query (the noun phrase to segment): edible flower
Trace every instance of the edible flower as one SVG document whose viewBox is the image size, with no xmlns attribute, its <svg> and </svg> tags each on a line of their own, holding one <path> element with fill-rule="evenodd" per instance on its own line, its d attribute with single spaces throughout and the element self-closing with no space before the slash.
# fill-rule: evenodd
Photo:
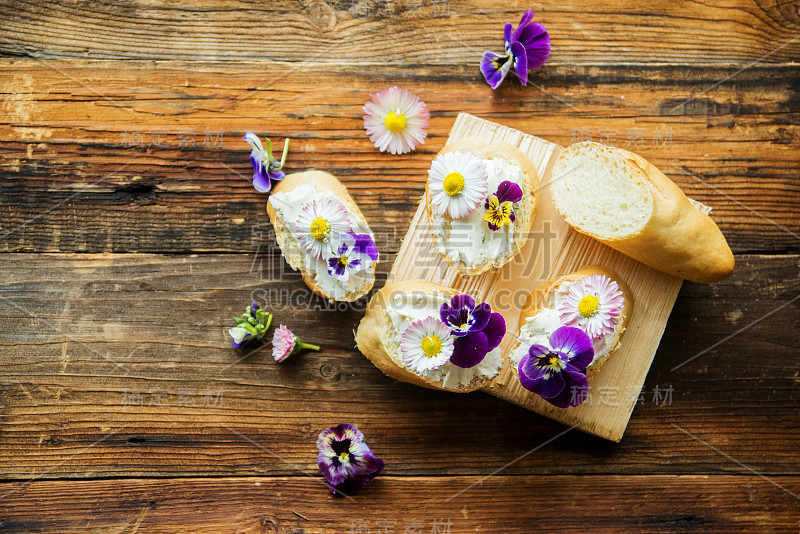
<svg viewBox="0 0 800 534">
<path fill-rule="evenodd" d="M 533 23 L 534 11 L 530 10 L 523 13 L 519 26 L 512 32 L 512 23 L 506 23 L 504 30 L 504 41 L 505 47 L 502 55 L 487 51 L 484 54 L 480 65 L 481 71 L 486 81 L 493 89 L 497 88 L 506 76 L 513 64 L 516 74 L 523 86 L 527 84 L 528 73 L 542 67 L 549 57 L 551 45 L 549 36 L 544 26 L 539 23 Z"/>
<path fill-rule="evenodd" d="M 593 346 L 590 338 L 582 329 L 568 326 L 562 326 L 552 332 L 549 338 L 549 347 L 537 344 L 531 346 L 528 353 L 524 355 L 518 366 L 519 381 L 524 388 L 537 394 L 553 405 L 562 408 L 579 405 L 585 400 L 588 381 L 585 374 L 587 366 L 592 362 L 594 354 Z"/>
<path fill-rule="evenodd" d="M 454 339 L 448 325 L 434 317 L 428 317 L 412 322 L 401 335 L 400 344 L 401 355 L 405 364 L 412 369 L 418 372 L 437 369 L 449 361 L 454 349 Z"/>
<path fill-rule="evenodd" d="M 563 324 L 580 328 L 592 338 L 597 339 L 614 331 L 618 322 L 624 302 L 624 297 L 617 282 L 602 274 L 595 274 L 584 278 L 570 285 L 568 293 L 557 310 Z"/>
<path fill-rule="evenodd" d="M 329 489 L 332 493 L 346 496 L 354 494 L 375 478 L 384 469 L 384 463 L 382 459 L 376 457 L 364 441 L 364 435 L 355 425 L 347 424 L 340 424 L 323 430 L 319 435 L 317 440 L 318 456 L 318 467 L 325 478 Z"/>
<path fill-rule="evenodd" d="M 331 255 L 335 250 L 336 242 L 341 234 L 347 234 L 352 230 L 347 210 L 339 203 L 331 199 L 310 201 L 304 205 L 297 219 L 295 232 L 297 240 L 302 249 L 315 258 L 322 259 Z"/>
<path fill-rule="evenodd" d="M 279 182 L 286 176 L 282 169 L 286 160 L 290 140 L 286 137 L 282 157 L 279 163 L 272 155 L 272 143 L 269 138 L 265 138 L 266 148 L 262 145 L 262 143 L 258 136 L 252 132 L 247 132 L 244 136 L 244 140 L 249 144 L 252 150 L 250 156 L 250 160 L 254 169 L 253 180 L 253 185 L 257 191 L 268 193 L 275 183 Z"/>
<path fill-rule="evenodd" d="M 440 215 L 447 215 L 454 219 L 461 219 L 470 214 L 486 197 L 488 186 L 488 177 L 486 167 L 482 160 L 468 152 L 455 151 L 439 155 L 433 162 L 429 171 L 428 186 L 432 204 L 437 210 Z"/>
<path fill-rule="evenodd" d="M 294 355 L 305 349 L 315 351 L 319 351 L 320 347 L 316 345 L 301 342 L 299 338 L 295 335 L 284 325 L 281 325 L 274 331 L 272 344 L 273 346 L 273 357 L 276 362 L 282 362 L 290 356 Z"/>
<path fill-rule="evenodd" d="M 506 224 L 510 225 L 515 222 L 515 213 L 513 209 L 513 204 L 520 201 L 523 195 L 520 186 L 511 181 L 503 181 L 498 187 L 495 193 L 487 198 L 485 202 L 485 208 L 488 212 L 483 216 L 490 230 L 496 231 Z"/>
<path fill-rule="evenodd" d="M 238 326 L 230 328 L 228 332 L 232 339 L 234 347 L 238 349 L 253 339 L 262 339 L 265 335 L 272 322 L 273 316 L 261 308 L 256 301 L 252 301 L 243 314 L 239 317 L 233 318 Z"/>
<path fill-rule="evenodd" d="M 398 86 L 394 86 L 377 93 L 372 94 L 372 99 L 363 105 L 363 123 L 370 140 L 382 152 L 388 151 L 392 154 L 402 154 L 412 151 L 419 145 L 424 143 L 427 135 L 425 129 L 429 127 L 430 114 L 426 104 L 416 95 Z"/>
<path fill-rule="evenodd" d="M 450 358 L 450 362 L 459 367 L 470 368 L 480 363 L 490 351 L 494 350 L 500 343 L 506 331 L 505 321 L 501 314 L 492 312 L 489 303 L 476 304 L 475 300 L 469 295 L 462 294 L 453 296 L 449 303 L 442 304 L 440 311 L 441 320 L 451 328 L 451 334 L 455 337 L 453 354 Z"/>
<path fill-rule="evenodd" d="M 349 280 L 350 275 L 369 269 L 378 258 L 378 252 L 372 237 L 368 234 L 359 234 L 349 233 L 340 235 L 339 244 L 335 253 L 327 259 L 328 267 L 328 273 L 344 284 Z"/>
</svg>

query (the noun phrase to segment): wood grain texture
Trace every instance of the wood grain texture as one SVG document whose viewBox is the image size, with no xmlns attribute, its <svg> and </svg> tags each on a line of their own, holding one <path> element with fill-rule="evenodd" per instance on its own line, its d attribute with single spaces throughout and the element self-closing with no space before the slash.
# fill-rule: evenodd
<svg viewBox="0 0 800 534">
<path fill-rule="evenodd" d="M 437 533 L 606 532 L 723 533 L 746 532 L 795 533 L 800 516 L 795 495 L 800 492 L 800 477 L 723 476 L 712 478 L 700 476 L 494 476 L 446 501 L 479 479 L 468 477 L 445 477 L 425 478 L 382 475 L 351 501 L 328 495 L 320 477 L 263 478 L 265 477 L 155 480 L 56 481 L 0 484 L 0 528 L 7 533 L 62 533 L 71 532 L 100 533 L 156 532 L 163 533 L 251 533 L 322 534 L 356 532 L 383 533 Z"/>
<path fill-rule="evenodd" d="M 166 60 L 240 60 L 367 64 L 470 64 L 475 68 L 484 50 L 502 51 L 504 23 L 518 23 L 521 13 L 532 6 L 525 4 L 503 4 L 482 0 L 308 0 L 253 4 L 235 0 L 216 0 L 199 6 L 189 1 L 107 1 L 90 3 L 53 2 L 43 5 L 28 1 L 5 1 L 0 8 L 2 53 L 11 56 L 34 54 L 48 58 L 88 58 Z M 630 63 L 704 64 L 794 61 L 800 52 L 800 41 L 794 40 L 800 30 L 800 16 L 796 2 L 734 0 L 722 3 L 691 1 L 649 4 L 644 11 L 641 2 L 604 0 L 585 7 L 551 0 L 536 3 L 536 20 L 544 23 L 552 37 L 551 65 Z"/>
<path fill-rule="evenodd" d="M 475 70 L 464 67 L 385 67 L 379 71 L 331 66 L 228 65 L 133 62 L 63 62 L 5 59 L 0 64 L 0 250 L 18 252 L 251 252 L 258 248 L 256 225 L 263 224 L 264 197 L 251 187 L 247 145 L 240 138 L 251 129 L 281 141 L 284 136 L 294 136 L 287 171 L 325 168 L 342 179 L 385 244 L 383 250 L 396 251 L 414 212 L 432 155 L 442 147 L 458 111 L 470 112 L 564 145 L 588 138 L 634 150 L 658 166 L 692 197 L 714 207 L 714 216 L 736 253 L 797 253 L 800 230 L 800 177 L 798 173 L 800 66 L 756 66 L 739 73 L 737 68 L 555 66 L 536 76 L 538 87 L 523 88 L 511 79 L 493 93 Z M 361 107 L 372 91 L 398 82 L 421 95 L 434 113 L 427 143 L 406 158 L 379 154 L 362 132 Z"/>
<path fill-rule="evenodd" d="M 501 344 L 504 363 L 499 375 L 484 387 L 483 391 L 588 433 L 617 442 L 621 439 L 644 382 L 683 280 L 644 265 L 570 228 L 554 206 L 549 184 L 560 178 L 552 174 L 552 168 L 563 147 L 548 141 L 469 114 L 459 114 L 450 133 L 448 144 L 467 138 L 477 138 L 485 143 L 504 142 L 519 148 L 532 162 L 539 177 L 534 191 L 536 209 L 526 246 L 504 267 L 476 276 L 462 276 L 439 256 L 431 233 L 425 200 L 421 201 L 389 274 L 389 281 L 425 280 L 443 284 L 469 294 L 479 301 L 489 303 L 493 311 L 503 313 L 507 332 Z M 556 408 L 521 386 L 509 354 L 516 346 L 520 330 L 519 321 L 522 305 L 536 289 L 549 281 L 570 274 L 588 265 L 599 265 L 613 270 L 628 284 L 633 296 L 633 312 L 628 318 L 622 344 L 591 382 L 586 401 L 580 406 L 566 409 Z M 597 402 L 600 391 L 614 391 L 615 404 Z"/>
<path fill-rule="evenodd" d="M 307 290 L 299 277 L 286 272 L 281 258 L 207 254 L 196 256 L 7 254 L 0 257 L 0 345 L 4 363 L 0 379 L 0 476 L 5 479 L 167 476 L 296 475 L 295 465 L 308 474 L 316 473 L 314 440 L 323 428 L 343 421 L 358 423 L 396 475 L 485 475 L 559 435 L 566 427 L 483 393 L 459 395 L 427 390 L 389 380 L 355 349 L 352 333 L 363 312 L 353 308 L 334 312 Z M 746 469 L 708 446 L 714 447 L 760 473 L 800 475 L 800 405 L 797 350 L 800 304 L 795 299 L 800 292 L 800 255 L 740 257 L 732 277 L 713 286 L 685 283 L 623 440 L 617 445 L 572 430 L 506 469 L 508 474 L 742 474 Z M 302 339 L 322 345 L 323 352 L 303 354 L 277 366 L 266 349 L 240 360 L 225 332 L 252 297 L 266 300 L 275 309 L 277 322 L 289 325 Z M 276 452 L 287 461 L 265 461 L 262 452 L 237 432 Z M 779 311 L 745 328 L 782 305 Z M 680 428 L 706 442 L 695 441 Z"/>
</svg>

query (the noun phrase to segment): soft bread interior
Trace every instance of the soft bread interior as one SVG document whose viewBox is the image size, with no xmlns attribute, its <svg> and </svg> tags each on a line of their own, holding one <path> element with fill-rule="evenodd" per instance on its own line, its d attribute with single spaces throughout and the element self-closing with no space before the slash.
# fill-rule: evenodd
<svg viewBox="0 0 800 534">
<path fill-rule="evenodd" d="M 585 233 L 608 240 L 625 238 L 637 234 L 649 220 L 653 212 L 653 199 L 643 171 L 623 158 L 617 153 L 595 143 L 580 143 L 570 147 L 554 168 L 551 189 L 556 206 L 570 225 Z"/>
</svg>

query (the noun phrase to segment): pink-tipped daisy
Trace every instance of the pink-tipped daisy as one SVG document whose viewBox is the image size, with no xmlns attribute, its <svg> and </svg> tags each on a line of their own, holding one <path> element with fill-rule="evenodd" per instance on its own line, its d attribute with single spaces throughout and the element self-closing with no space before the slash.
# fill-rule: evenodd
<svg viewBox="0 0 800 534">
<path fill-rule="evenodd" d="M 295 233 L 299 245 L 308 253 L 316 258 L 323 259 L 330 255 L 338 244 L 339 235 L 350 233 L 351 227 L 347 210 L 341 205 L 330 199 L 311 201 L 303 206 L 297 219 Z"/>
<path fill-rule="evenodd" d="M 378 93 L 372 94 L 372 100 L 366 102 L 362 108 L 364 112 L 363 119 L 365 128 L 369 138 L 381 152 L 387 151 L 393 154 L 403 154 L 414 150 L 418 145 L 423 144 L 427 135 L 425 130 L 430 124 L 430 114 L 426 105 L 419 97 L 408 91 L 397 86 L 393 86 Z"/>
<path fill-rule="evenodd" d="M 421 372 L 438 368 L 448 362 L 453 353 L 454 347 L 454 340 L 451 334 L 450 327 L 440 320 L 434 317 L 428 317 L 423 319 L 412 322 L 401 335 L 400 345 L 401 353 L 404 363 L 413 370 Z"/>
<path fill-rule="evenodd" d="M 282 362 L 290 356 L 296 354 L 305 349 L 319 351 L 320 347 L 312 344 L 302 343 L 285 325 L 281 325 L 274 331 L 273 338 L 273 357 L 276 362 Z"/>
<path fill-rule="evenodd" d="M 429 171 L 428 186 L 432 204 L 437 210 L 440 215 L 447 215 L 454 219 L 464 218 L 476 209 L 478 205 L 486 200 L 488 189 L 488 176 L 485 164 L 482 160 L 468 152 L 447 152 L 438 156 L 433 162 Z"/>
<path fill-rule="evenodd" d="M 583 329 L 592 339 L 597 339 L 607 334 L 614 332 L 624 304 L 624 296 L 617 283 L 604 275 L 596 274 L 584 278 L 570 285 L 567 295 L 558 310 L 561 320 L 564 325 L 577 327 Z"/>
</svg>

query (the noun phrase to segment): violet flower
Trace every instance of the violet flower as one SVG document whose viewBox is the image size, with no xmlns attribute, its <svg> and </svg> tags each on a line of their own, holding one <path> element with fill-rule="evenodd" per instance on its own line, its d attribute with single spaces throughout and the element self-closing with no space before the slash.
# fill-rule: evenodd
<svg viewBox="0 0 800 534">
<path fill-rule="evenodd" d="M 488 84 L 494 89 L 498 87 L 508 73 L 512 64 L 520 81 L 523 86 L 527 84 L 528 73 L 542 67 L 549 57 L 551 45 L 549 36 L 544 26 L 539 23 L 533 23 L 534 11 L 530 10 L 524 13 L 518 27 L 512 32 L 512 24 L 507 22 L 504 29 L 505 41 L 505 46 L 503 55 L 488 51 L 484 53 L 481 63 L 481 71 Z"/>
<path fill-rule="evenodd" d="M 440 311 L 441 320 L 452 328 L 451 333 L 455 338 L 453 353 L 449 361 L 458 367 L 471 368 L 480 363 L 488 353 L 499 345 L 506 331 L 505 321 L 501 314 L 492 312 L 489 303 L 476 304 L 474 299 L 470 295 L 462 294 L 453 296 L 450 302 L 442 304 Z"/>
<path fill-rule="evenodd" d="M 379 474 L 384 469 L 384 463 L 382 459 L 376 457 L 364 441 L 364 435 L 356 426 L 349 424 L 340 424 L 328 428 L 320 433 L 317 440 L 318 456 L 318 465 L 327 482 L 329 490 L 335 494 L 352 495 L 365 486 Z"/>
<path fill-rule="evenodd" d="M 273 318 L 272 314 L 263 310 L 256 301 L 252 301 L 243 314 L 239 317 L 234 318 L 237 326 L 230 328 L 228 332 L 232 339 L 234 347 L 239 349 L 253 339 L 262 339 L 270 326 Z"/>
<path fill-rule="evenodd" d="M 515 213 L 513 209 L 513 204 L 520 201 L 523 195 L 522 190 L 519 185 L 511 181 L 504 181 L 498 185 L 496 192 L 485 200 L 485 208 L 488 212 L 483 216 L 490 230 L 496 231 L 506 224 L 513 224 L 515 221 Z"/>
<path fill-rule="evenodd" d="M 593 346 L 590 338 L 584 331 L 576 327 L 562 326 L 552 332 L 549 338 L 549 347 L 536 344 L 530 347 L 528 354 L 524 355 L 518 366 L 518 372 L 521 385 L 526 389 L 539 395 L 555 406 L 562 408 L 579 405 L 585 400 L 588 381 L 585 374 L 587 366 L 592 362 L 594 354 Z"/>
<path fill-rule="evenodd" d="M 252 149 L 250 156 L 250 160 L 254 169 L 253 180 L 253 185 L 257 191 L 268 193 L 275 183 L 279 182 L 286 176 L 282 170 L 288 153 L 289 138 L 285 139 L 284 149 L 280 163 L 272 156 L 272 143 L 269 138 L 265 138 L 266 144 L 266 150 L 263 146 L 259 137 L 252 132 L 247 132 L 244 136 L 244 140 L 249 144 Z"/>
<path fill-rule="evenodd" d="M 378 258 L 378 252 L 372 237 L 368 234 L 355 234 L 351 232 L 340 235 L 339 244 L 332 256 L 327 259 L 328 267 L 328 273 L 344 284 L 349 280 L 350 275 L 369 269 Z"/>
</svg>

